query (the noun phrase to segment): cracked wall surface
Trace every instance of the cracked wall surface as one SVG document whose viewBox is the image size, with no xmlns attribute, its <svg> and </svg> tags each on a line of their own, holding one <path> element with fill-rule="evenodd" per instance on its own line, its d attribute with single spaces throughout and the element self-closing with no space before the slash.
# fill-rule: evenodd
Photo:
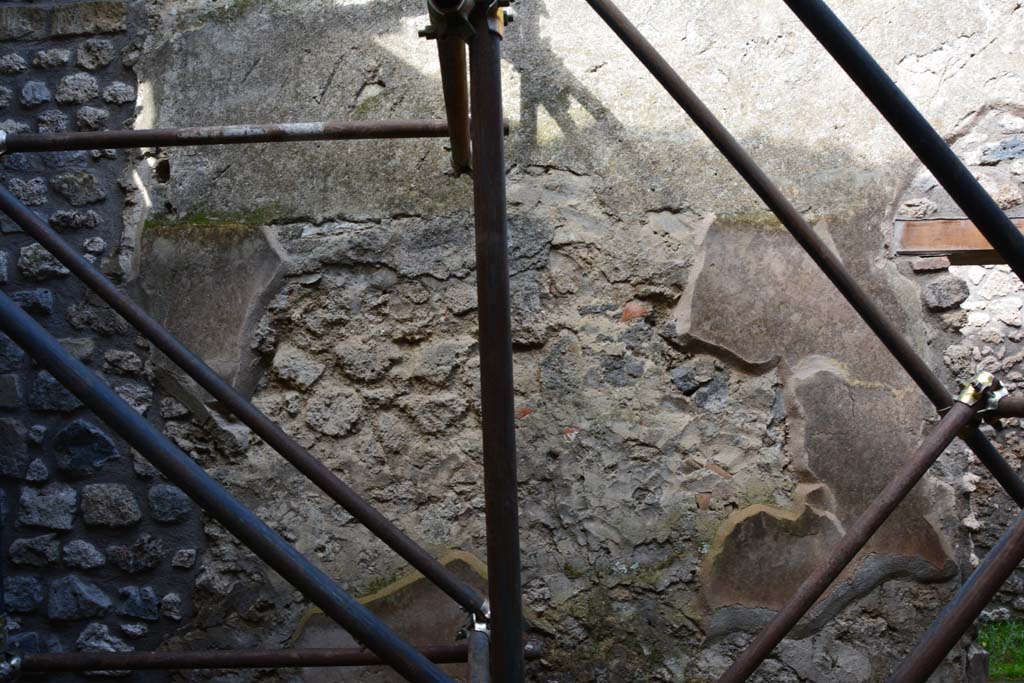
<svg viewBox="0 0 1024 683">
<path fill-rule="evenodd" d="M 584 3 L 522 2 L 502 47 L 506 99 L 517 436 L 519 446 L 524 599 L 532 638 L 544 643 L 545 657 L 530 665 L 531 681 L 712 681 L 835 543 L 936 419 L 921 394 L 792 239 Z M 259 406 L 416 540 L 482 586 L 485 556 L 471 182 L 451 175 L 442 140 L 405 140 L 164 149 L 133 153 L 125 180 L 124 234 L 114 257 L 135 296 Z M 782 4 L 624 2 L 620 5 L 740 139 L 949 385 L 974 371 L 976 338 L 951 304 L 931 305 L 957 286 L 932 286 L 945 271 L 920 269 L 890 254 L 894 218 L 950 212 L 901 142 Z M 419 4 L 402 0 L 154 0 L 138 4 L 136 127 L 439 116 L 442 110 L 435 46 L 415 36 L 425 17 Z M 753 681 L 881 681 L 954 591 L 985 541 L 962 520 L 1002 504 L 961 448 L 954 445 Z M 150 352 L 145 365 L 161 401 L 149 414 L 184 449 L 296 546 L 416 642 L 451 642 L 459 614 L 366 531 L 160 357 Z M 990 144 L 1006 157 L 1013 131 L 994 131 L 1024 98 L 1019 62 L 1024 11 L 1016 1 L 985 0 L 969 7 L 870 1 L 835 8 L 942 133 L 978 168 Z M 161 638 L 166 649 L 345 645 L 351 642 L 211 521 L 205 521 L 184 621 Z M 257 681 L 398 680 L 388 674 L 305 672 L 176 673 L 174 680 Z M 932 680 L 962 681 L 963 652 L 956 650 Z M 1015 159 L 999 159 L 992 188 L 1020 181 Z M 163 674 L 137 674 L 132 680 L 166 680 Z"/>
</svg>

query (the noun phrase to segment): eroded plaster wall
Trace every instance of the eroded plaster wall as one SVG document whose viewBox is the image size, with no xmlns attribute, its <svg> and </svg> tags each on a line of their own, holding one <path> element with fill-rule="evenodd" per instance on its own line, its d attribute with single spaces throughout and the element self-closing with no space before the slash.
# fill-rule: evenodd
<svg viewBox="0 0 1024 683">
<path fill-rule="evenodd" d="M 517 403 L 525 597 L 533 637 L 545 643 L 546 656 L 530 668 L 536 681 L 711 681 L 827 551 L 919 439 L 933 414 L 910 381 L 782 228 L 583 2 L 521 2 L 504 45 Z M 118 255 L 140 300 L 358 491 L 459 572 L 480 582 L 484 549 L 470 180 L 448 176 L 449 163 L 440 141 L 380 141 L 151 151 L 135 158 L 127 175 L 124 237 Z M 961 328 L 932 313 L 922 298 L 931 278 L 890 257 L 892 225 L 920 171 L 908 151 L 781 4 L 625 2 L 621 6 L 753 153 L 930 362 L 954 383 L 942 356 Z M 415 36 L 425 17 L 419 4 L 403 0 L 167 1 L 140 4 L 137 126 L 438 116 L 442 112 L 435 46 Z M 881 681 L 957 586 L 975 548 L 962 523 L 980 494 L 966 495 L 978 472 L 954 446 L 796 633 L 761 670 L 758 681 Z M 420 643 L 451 639 L 461 617 L 420 582 L 408 580 L 403 563 L 159 358 L 150 355 L 147 369 L 167 403 L 161 419 L 172 438 L 325 569 Z M 837 10 L 944 135 L 953 136 L 979 116 L 1010 111 L 1023 97 L 1019 62 L 1024 11 L 1017 2 L 988 0 L 966 7 L 935 3 L 837 2 Z M 212 523 L 206 524 L 188 616 L 166 647 L 271 647 L 348 642 Z M 182 676 L 194 680 L 326 680 L 320 672 Z M 963 654 L 956 651 L 934 680 L 962 680 Z"/>
</svg>

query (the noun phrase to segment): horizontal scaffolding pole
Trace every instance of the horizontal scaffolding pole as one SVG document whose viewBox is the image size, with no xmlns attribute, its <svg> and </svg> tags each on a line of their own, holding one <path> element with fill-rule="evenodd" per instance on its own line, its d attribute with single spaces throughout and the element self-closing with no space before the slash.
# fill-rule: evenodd
<svg viewBox="0 0 1024 683">
<path fill-rule="evenodd" d="M 842 68 L 900 136 L 1022 281 L 1024 281 L 1024 237 L 961 160 L 858 40 L 822 0 L 784 0 L 794 13 Z"/>
<path fill-rule="evenodd" d="M 235 500 L 220 484 L 128 404 L 93 372 L 62 347 L 60 343 L 4 293 L 0 291 L 0 329 L 167 478 L 192 498 L 201 508 L 314 604 L 407 679 L 415 682 L 450 683 L 451 679 L 432 663 L 393 633 L 385 624 L 286 541 L 250 510 Z"/>
<path fill-rule="evenodd" d="M 448 123 L 443 120 L 424 119 L 419 120 L 365 121 L 327 121 L 323 122 L 238 125 L 225 126 L 61 133 L 27 133 L 7 134 L 4 142 L 0 133 L 0 152 L 42 152 L 130 148 L 143 148 L 310 141 L 435 138 L 449 137 Z M 506 121 L 505 129 L 506 135 L 510 127 Z"/>
<path fill-rule="evenodd" d="M 858 283 L 839 258 L 726 128 L 619 9 L 610 0 L 586 0 L 593 8 L 692 119 L 793 236 L 939 411 L 948 408 L 954 399 L 942 383 L 876 303 Z M 1018 505 L 1024 506 L 1024 482 L 981 432 L 976 429 L 964 434 L 964 440 Z"/>
<path fill-rule="evenodd" d="M 65 240 L 5 188 L 0 185 L 0 210 L 49 251 L 60 262 L 169 358 L 313 483 L 411 565 L 468 611 L 486 617 L 486 598 L 476 589 L 464 582 L 406 535 L 335 475 L 333 471 L 295 441 L 161 325 L 119 289 Z"/>
<path fill-rule="evenodd" d="M 239 669 L 380 666 L 387 666 L 377 655 L 365 649 L 351 648 L 345 649 L 236 650 L 181 652 L 131 652 L 127 653 L 85 652 L 45 654 L 29 654 L 22 656 L 21 670 L 25 673 L 50 673 L 122 670 L 127 671 L 160 670 Z M 421 654 L 435 664 L 463 663 L 467 661 L 467 644 L 417 648 Z"/>
<path fill-rule="evenodd" d="M 977 404 L 973 406 L 957 401 L 913 454 L 848 529 L 830 555 L 827 561 L 817 567 L 748 647 L 719 679 L 717 683 L 740 683 L 747 679 L 842 573 L 908 494 L 957 435 L 976 416 Z"/>
<path fill-rule="evenodd" d="M 339 667 L 382 666 L 388 665 L 371 651 L 359 648 L 329 649 L 330 648 L 266 650 L 230 650 L 175 652 L 134 652 L 124 653 L 88 652 L 29 654 L 21 656 L 21 671 L 26 674 L 100 671 L 187 670 Z M 417 648 L 421 654 L 435 664 L 471 663 L 475 649 L 482 642 L 471 637 L 468 643 Z M 542 652 L 537 643 L 528 643 L 525 648 L 525 657 L 530 660 L 538 659 Z M 487 640 L 485 632 L 483 640 L 485 657 Z"/>
<path fill-rule="evenodd" d="M 1006 531 L 935 621 L 920 639 L 914 649 L 902 662 L 895 672 L 887 679 L 887 683 L 918 683 L 926 681 L 974 622 L 982 611 L 1024 559 L 1024 512 L 1016 518 L 1011 527 Z"/>
<path fill-rule="evenodd" d="M 992 414 L 1001 417 L 1024 417 L 1024 397 L 1005 397 L 999 401 Z"/>
</svg>

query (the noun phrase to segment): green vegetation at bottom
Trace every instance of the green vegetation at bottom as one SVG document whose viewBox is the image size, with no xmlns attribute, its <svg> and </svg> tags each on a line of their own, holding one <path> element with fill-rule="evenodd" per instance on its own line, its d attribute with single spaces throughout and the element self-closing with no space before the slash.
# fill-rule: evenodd
<svg viewBox="0 0 1024 683">
<path fill-rule="evenodd" d="M 1010 620 L 984 624 L 980 626 L 978 638 L 980 644 L 990 655 L 989 670 L 991 682 L 1024 682 L 1024 620 Z"/>
</svg>

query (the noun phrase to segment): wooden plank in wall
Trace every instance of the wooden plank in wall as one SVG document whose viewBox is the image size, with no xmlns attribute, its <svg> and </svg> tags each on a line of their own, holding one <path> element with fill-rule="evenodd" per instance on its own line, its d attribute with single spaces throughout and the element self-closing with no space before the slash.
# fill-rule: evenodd
<svg viewBox="0 0 1024 683">
<path fill-rule="evenodd" d="M 969 219 L 932 219 L 930 220 L 897 220 L 895 233 L 896 253 L 903 255 L 924 255 L 947 254 L 953 263 L 999 263 L 1003 262 L 985 238 Z M 1012 221 L 1018 229 L 1024 232 L 1024 219 L 1019 218 Z"/>
</svg>

